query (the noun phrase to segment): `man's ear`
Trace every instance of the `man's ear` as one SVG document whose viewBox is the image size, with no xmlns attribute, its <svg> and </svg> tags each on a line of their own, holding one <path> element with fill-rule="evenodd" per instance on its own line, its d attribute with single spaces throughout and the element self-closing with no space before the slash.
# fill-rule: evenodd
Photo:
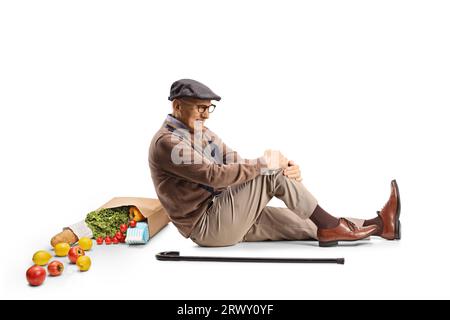
<svg viewBox="0 0 450 320">
<path fill-rule="evenodd" d="M 181 109 L 180 102 L 180 101 L 176 99 L 175 98 L 172 102 L 173 112 L 174 115 L 176 115 L 180 113 L 180 107 Z"/>
</svg>

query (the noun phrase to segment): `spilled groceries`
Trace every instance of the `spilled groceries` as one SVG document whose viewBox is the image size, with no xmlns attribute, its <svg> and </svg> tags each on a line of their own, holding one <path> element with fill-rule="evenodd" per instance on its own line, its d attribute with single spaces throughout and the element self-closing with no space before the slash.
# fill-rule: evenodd
<svg viewBox="0 0 450 320">
<path fill-rule="evenodd" d="M 158 199 L 123 197 L 115 197 L 96 210 L 89 212 L 81 223 L 84 227 L 82 235 L 69 227 L 65 228 L 51 239 L 51 244 L 54 250 L 54 254 L 46 250 L 40 250 L 35 252 L 32 257 L 33 265 L 26 270 L 26 278 L 31 287 L 40 286 L 47 280 L 47 274 L 54 278 L 63 278 L 66 269 L 75 267 L 82 273 L 92 269 L 92 259 L 85 252 L 95 250 L 96 246 L 107 245 L 117 245 L 121 244 L 134 245 L 145 245 L 163 228 L 170 222 L 169 218 Z M 67 259 L 66 264 L 61 260 L 52 260 L 54 256 Z"/>
</svg>

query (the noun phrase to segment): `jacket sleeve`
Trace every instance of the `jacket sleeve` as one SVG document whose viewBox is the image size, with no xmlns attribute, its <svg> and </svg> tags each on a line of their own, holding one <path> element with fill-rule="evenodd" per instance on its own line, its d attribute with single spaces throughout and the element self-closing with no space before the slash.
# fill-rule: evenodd
<svg viewBox="0 0 450 320">
<path fill-rule="evenodd" d="M 217 164 L 206 159 L 198 152 L 193 150 L 186 142 L 182 141 L 174 142 L 168 137 L 163 137 L 155 143 L 155 150 L 160 167 L 168 173 L 192 182 L 206 185 L 216 189 L 243 183 L 247 181 L 251 180 L 260 175 L 262 169 L 266 167 L 263 158 L 259 158 L 245 163 Z"/>
<path fill-rule="evenodd" d="M 222 143 L 223 149 L 223 162 L 224 164 L 241 163 L 247 162 L 246 160 L 241 158 L 241 157 L 237 152 L 230 148 L 224 143 Z"/>
</svg>

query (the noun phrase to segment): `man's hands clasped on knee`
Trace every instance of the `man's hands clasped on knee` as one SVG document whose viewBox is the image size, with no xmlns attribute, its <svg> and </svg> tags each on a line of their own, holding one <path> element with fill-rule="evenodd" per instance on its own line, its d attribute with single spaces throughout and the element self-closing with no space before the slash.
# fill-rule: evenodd
<svg viewBox="0 0 450 320">
<path fill-rule="evenodd" d="M 288 167 L 288 159 L 280 152 L 281 151 L 268 149 L 264 153 L 264 158 L 267 165 L 268 169 L 275 170 L 280 168 L 284 169 Z"/>
<path fill-rule="evenodd" d="M 264 158 L 269 169 L 283 169 L 283 174 L 289 178 L 294 179 L 298 181 L 302 181 L 301 172 L 298 165 L 293 161 L 286 158 L 281 152 L 277 150 L 273 150 L 269 149 L 264 152 Z"/>
<path fill-rule="evenodd" d="M 298 181 L 300 181 L 302 180 L 301 173 L 300 169 L 298 165 L 293 162 L 295 161 L 289 160 L 288 165 L 288 167 L 283 170 L 283 174 L 289 178 L 294 179 Z"/>
</svg>

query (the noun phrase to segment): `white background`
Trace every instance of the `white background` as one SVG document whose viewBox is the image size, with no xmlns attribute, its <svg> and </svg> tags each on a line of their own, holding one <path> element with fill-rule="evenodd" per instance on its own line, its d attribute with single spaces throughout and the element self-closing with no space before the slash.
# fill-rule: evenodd
<svg viewBox="0 0 450 320">
<path fill-rule="evenodd" d="M 449 218 L 448 121 L 450 73 L 450 3 L 443 1 L 182 1 L 13 1 L 0 3 L 0 88 L 2 257 L 1 262 L 1 298 L 44 298 L 207 299 L 414 298 L 450 298 L 448 239 Z M 403 240 L 395 243 L 375 238 L 357 245 L 323 249 L 314 242 L 247 243 L 228 248 L 204 249 L 183 238 L 171 224 L 144 247 L 97 247 L 89 254 L 94 262 L 89 273 L 80 273 L 67 264 L 63 277 L 49 279 L 39 288 L 28 287 L 24 274 L 35 251 L 49 248 L 49 239 L 64 226 L 79 220 L 114 196 L 156 197 L 147 163 L 148 144 L 170 109 L 168 98 L 170 83 L 182 77 L 202 81 L 223 97 L 207 125 L 246 158 L 256 158 L 267 148 L 279 149 L 301 165 L 305 185 L 315 194 L 323 208 L 337 216 L 372 218 L 388 199 L 390 179 L 396 178 L 399 184 L 402 203 Z M 346 257 L 346 265 L 225 264 L 157 262 L 153 254 L 167 250 L 179 250 L 183 254 L 292 257 Z"/>
</svg>

